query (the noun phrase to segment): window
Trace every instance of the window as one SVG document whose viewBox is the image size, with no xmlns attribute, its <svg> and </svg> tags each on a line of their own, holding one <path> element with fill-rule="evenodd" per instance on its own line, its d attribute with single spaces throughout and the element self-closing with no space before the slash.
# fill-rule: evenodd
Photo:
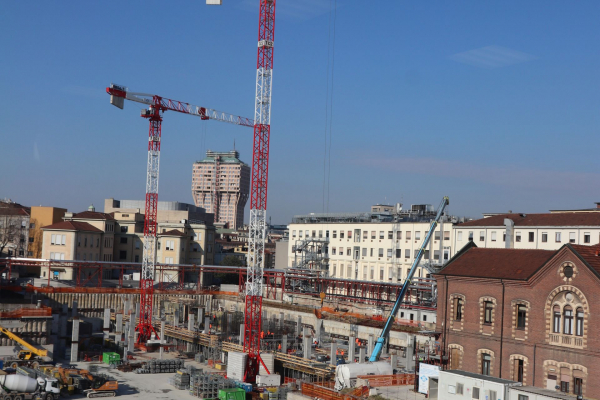
<svg viewBox="0 0 600 400">
<path fill-rule="evenodd" d="M 308 240 L 309 236 L 309 230 L 306 230 L 305 233 L 305 238 L 307 238 Z"/>
<path fill-rule="evenodd" d="M 333 264 L 332 275 L 333 276 L 337 275 L 336 274 L 336 264 Z"/>
<path fill-rule="evenodd" d="M 406 231 L 405 238 L 407 240 L 411 240 L 411 231 Z"/>
<path fill-rule="evenodd" d="M 574 232 L 570 232 L 569 235 L 569 243 L 575 243 L 576 241 L 576 233 Z"/>
<path fill-rule="evenodd" d="M 515 370 L 516 380 L 521 383 L 523 383 L 524 371 L 524 361 L 521 359 L 517 359 L 519 360 L 515 360 Z"/>
<path fill-rule="evenodd" d="M 344 273 L 344 264 L 340 264 L 340 277 L 342 277 L 343 279 Z"/>
<path fill-rule="evenodd" d="M 87 237 L 85 237 L 84 240 L 84 247 L 87 247 Z"/>
<path fill-rule="evenodd" d="M 427 315 L 423 315 L 423 321 L 426 322 L 427 320 Z"/>
<path fill-rule="evenodd" d="M 484 375 L 490 375 L 491 360 L 491 356 L 489 354 L 483 353 L 482 356 L 482 369 L 481 374 Z"/>
<path fill-rule="evenodd" d="M 140 247 L 141 241 L 138 239 L 139 240 L 135 240 L 135 247 L 136 249 L 140 249 Z"/>
<path fill-rule="evenodd" d="M 316 230 L 312 230 L 312 238 L 316 238 Z M 343 232 L 341 232 L 340 237 L 343 238 Z"/>
<path fill-rule="evenodd" d="M 396 249 L 396 252 L 395 257 L 397 258 L 401 258 L 401 249 Z"/>
<path fill-rule="evenodd" d="M 139 262 L 139 255 L 135 255 L 134 260 L 134 262 L 137 262 L 135 263 Z"/>
<path fill-rule="evenodd" d="M 380 241 L 382 239 L 384 239 L 384 231 L 379 231 L 379 237 Z"/>
<path fill-rule="evenodd" d="M 544 232 L 542 234 L 542 239 L 541 241 L 545 243 L 546 242 L 548 241 L 548 234 Z"/>
<path fill-rule="evenodd" d="M 374 249 L 372 247 L 370 250 L 370 257 L 374 257 L 373 256 Z"/>
<path fill-rule="evenodd" d="M 517 304 L 517 329 L 525 330 L 526 314 L 526 306 L 524 305 L 519 304 L 518 306 Z"/>
<path fill-rule="evenodd" d="M 410 249 L 405 249 L 405 258 L 410 258 Z"/>
<path fill-rule="evenodd" d="M 590 243 L 590 239 L 591 237 L 589 232 L 585 232 L 584 235 L 584 243 Z"/>
<path fill-rule="evenodd" d="M 352 278 L 352 269 L 351 265 L 348 265 L 347 270 L 347 278 Z"/>
<path fill-rule="evenodd" d="M 127 233 L 128 231 L 128 226 L 121 226 L 121 233 Z"/>
<path fill-rule="evenodd" d="M 463 240 L 462 238 L 462 234 L 463 232 L 462 231 L 458 231 L 457 234 L 457 239 L 458 241 L 462 241 Z"/>
<path fill-rule="evenodd" d="M 332 247 L 332 255 L 336 255 L 336 247 Z"/>
<path fill-rule="evenodd" d="M 370 271 L 370 279 L 373 280 L 374 278 L 374 268 L 375 267 L 371 266 Z"/>
<path fill-rule="evenodd" d="M 390 258 L 392 257 L 392 249 L 388 249 L 387 252 L 387 257 Z"/>
<path fill-rule="evenodd" d="M 476 387 L 473 387 L 472 390 L 472 399 L 477 399 L 481 398 L 479 396 L 480 388 Z"/>
<path fill-rule="evenodd" d="M 30 223 L 30 229 L 34 229 L 35 227 L 35 223 Z"/>
<path fill-rule="evenodd" d="M 384 280 L 384 269 L 382 266 L 380 269 L 380 274 L 379 278 L 380 280 Z"/>
<path fill-rule="evenodd" d="M 121 237 L 120 239 L 120 243 L 123 244 L 127 244 L 127 237 Z"/>
<path fill-rule="evenodd" d="M 561 316 L 560 307 L 556 304 L 553 308 L 553 333 L 560 333 L 561 320 Z"/>
<path fill-rule="evenodd" d="M 335 229 L 332 233 L 332 237 L 335 238 L 337 238 L 337 232 Z"/>
<path fill-rule="evenodd" d="M 468 239 L 469 241 L 473 241 L 473 231 L 469 231 L 468 234 Z"/>
<path fill-rule="evenodd" d="M 457 383 L 456 386 L 456 394 L 463 394 L 464 388 L 464 387 L 463 383 Z"/>
<path fill-rule="evenodd" d="M 366 231 L 363 231 L 363 240 L 367 240 L 368 238 L 368 231 L 364 230 Z"/>
<path fill-rule="evenodd" d="M 56 236 L 57 235 L 53 234 L 51 236 L 51 245 L 54 245 L 56 241 Z"/>
<path fill-rule="evenodd" d="M 351 248 L 349 247 L 345 250 L 347 251 L 346 254 L 347 256 L 351 256 Z"/>
<path fill-rule="evenodd" d="M 326 230 L 326 238 L 329 238 L 330 236 L 330 231 L 328 230 Z"/>
<path fill-rule="evenodd" d="M 497 234 L 494 230 L 494 232 L 491 232 L 491 241 L 496 241 L 497 239 Z"/>
<path fill-rule="evenodd" d="M 319 238 L 322 238 L 323 236 L 323 231 L 321 230 L 319 230 Z"/>
<path fill-rule="evenodd" d="M 499 398 L 497 396 L 497 392 L 492 390 L 489 390 L 489 394 L 488 398 L 491 399 L 495 399 Z"/>
<path fill-rule="evenodd" d="M 561 232 L 556 232 L 555 235 L 555 242 L 560 243 L 561 241 Z"/>
<path fill-rule="evenodd" d="M 420 240 L 421 238 L 421 232 L 419 231 L 415 231 L 415 240 Z"/>
<path fill-rule="evenodd" d="M 565 393 L 569 393 L 569 382 L 567 381 L 561 381 L 560 390 L 560 391 Z"/>
<path fill-rule="evenodd" d="M 490 324 L 492 323 L 493 303 L 490 301 L 485 301 L 484 304 L 484 323 L 486 324 Z"/>
<path fill-rule="evenodd" d="M 459 298 L 456 298 L 455 301 L 455 320 L 458 321 L 462 321 L 463 317 L 463 307 L 464 303 L 463 299 Z"/>
<path fill-rule="evenodd" d="M 434 250 L 433 259 L 435 260 L 439 260 L 440 258 L 440 251 L 438 250 Z"/>
<path fill-rule="evenodd" d="M 299 230 L 299 238 L 302 238 L 303 236 L 303 231 L 301 230 Z"/>
<path fill-rule="evenodd" d="M 518 400 L 529 400 L 529 396 L 521 394 L 518 395 Z"/>
<path fill-rule="evenodd" d="M 362 256 L 365 257 L 367 256 L 367 248 L 362 248 Z"/>
<path fill-rule="evenodd" d="M 418 254 L 419 250 L 414 250 L 414 258 L 416 258 Z"/>
<path fill-rule="evenodd" d="M 521 232 L 516 232 L 515 239 L 516 242 L 521 242 Z"/>
<path fill-rule="evenodd" d="M 374 239 L 376 239 L 376 233 L 375 231 L 371 231 L 371 237 L 372 241 Z"/>
<path fill-rule="evenodd" d="M 383 257 L 383 248 L 379 248 L 378 253 L 378 257 Z"/>
<path fill-rule="evenodd" d="M 528 241 L 530 242 L 534 242 L 534 232 L 529 232 L 528 235 Z"/>
<path fill-rule="evenodd" d="M 444 231 L 444 241 L 449 240 L 450 240 L 450 231 Z"/>
<path fill-rule="evenodd" d="M 571 307 L 569 306 L 565 306 L 564 311 L 564 328 L 563 333 L 569 335 L 573 334 L 573 311 Z"/>
<path fill-rule="evenodd" d="M 576 313 L 576 335 L 579 336 L 583 336 L 583 328 L 584 316 L 583 309 L 581 308 L 577 308 Z"/>
<path fill-rule="evenodd" d="M 340 239 L 343 239 L 344 237 L 344 232 L 342 231 L 340 231 Z"/>
<path fill-rule="evenodd" d="M 582 395 L 583 390 L 582 389 L 583 383 L 583 379 L 581 378 L 574 378 L 574 382 L 573 393 L 576 395 Z"/>
<path fill-rule="evenodd" d="M 396 239 L 399 240 L 403 239 L 402 238 L 402 231 L 397 231 L 397 235 Z"/>
<path fill-rule="evenodd" d="M 347 233 L 348 233 L 347 237 L 348 239 L 352 238 L 352 231 L 348 231 Z"/>
<path fill-rule="evenodd" d="M 435 231 L 434 234 L 434 240 L 440 240 L 440 233 L 439 231 Z"/>
<path fill-rule="evenodd" d="M 293 230 L 292 233 L 292 237 L 295 238 L 296 236 L 296 230 Z"/>
<path fill-rule="evenodd" d="M 388 239 L 393 239 L 393 231 L 388 231 Z"/>
</svg>

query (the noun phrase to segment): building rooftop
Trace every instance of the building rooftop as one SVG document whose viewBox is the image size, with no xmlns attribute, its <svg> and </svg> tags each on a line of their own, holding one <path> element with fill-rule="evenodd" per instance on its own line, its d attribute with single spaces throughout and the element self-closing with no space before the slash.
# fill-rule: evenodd
<svg viewBox="0 0 600 400">
<path fill-rule="evenodd" d="M 562 213 L 526 214 L 505 214 L 493 215 L 489 217 L 465 222 L 457 226 L 458 228 L 465 227 L 504 227 L 504 219 L 511 219 L 516 227 L 538 226 L 549 227 L 574 226 L 600 226 L 600 213 L 590 212 L 585 213 L 577 212 L 565 212 Z"/>
<path fill-rule="evenodd" d="M 81 219 L 88 219 L 109 220 L 114 220 L 113 216 L 114 215 L 105 213 L 93 211 L 86 211 L 78 213 L 73 213 L 72 218 Z"/>
<path fill-rule="evenodd" d="M 219 163 L 223 163 L 240 164 L 247 166 L 249 166 L 239 159 L 239 151 L 234 150 L 227 152 L 216 152 L 209 150 L 207 150 L 205 158 L 199 161 L 196 161 L 196 163 L 215 163 L 215 158 L 219 157 Z"/>
<path fill-rule="evenodd" d="M 497 279 L 518 280 L 526 280 L 535 274 L 536 271 L 540 268 L 558 252 L 554 250 L 507 249 L 479 248 L 472 242 L 470 242 L 450 260 L 442 270 L 436 274 L 446 276 L 456 276 Z"/>
<path fill-rule="evenodd" d="M 530 386 L 524 386 L 515 388 L 513 388 L 524 393 L 538 394 L 547 397 L 555 399 L 568 400 L 573 400 L 577 399 L 577 395 L 572 395 L 554 390 Z"/>
<path fill-rule="evenodd" d="M 186 236 L 184 233 L 176 229 L 174 229 L 161 233 L 159 233 L 158 236 Z"/>
<path fill-rule="evenodd" d="M 460 370 L 449 370 L 445 371 L 439 371 L 441 372 L 454 374 L 477 379 L 484 380 L 501 384 L 507 384 L 513 386 L 519 386 L 522 384 L 515 381 L 504 379 L 499 378 L 491 376 L 474 373 L 469 372 Z"/>
<path fill-rule="evenodd" d="M 48 230 L 62 230 L 79 231 L 100 232 L 104 232 L 97 228 L 86 222 L 70 221 L 64 221 L 46 226 L 41 229 Z"/>
</svg>

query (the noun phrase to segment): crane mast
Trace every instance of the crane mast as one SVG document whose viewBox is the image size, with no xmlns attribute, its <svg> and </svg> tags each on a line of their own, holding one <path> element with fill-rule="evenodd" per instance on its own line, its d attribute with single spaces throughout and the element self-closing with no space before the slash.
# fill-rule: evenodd
<svg viewBox="0 0 600 400">
<path fill-rule="evenodd" d="M 203 120 L 212 119 L 233 124 L 251 127 L 255 125 L 253 120 L 182 102 L 155 95 L 129 92 L 126 87 L 112 84 L 106 90 L 111 96 L 111 103 L 119 108 L 124 109 L 124 99 L 148 105 L 148 109 L 142 109 L 141 116 L 149 120 L 148 149 L 145 207 L 143 261 L 140 282 L 140 309 L 139 320 L 137 328 L 139 344 L 146 343 L 153 333 L 158 337 L 152 323 L 153 307 L 154 280 L 157 252 L 157 219 L 159 168 L 161 141 L 162 112 L 169 111 L 174 111 L 199 117 Z M 217 183 L 217 175 L 215 171 L 215 186 Z"/>
<path fill-rule="evenodd" d="M 369 361 L 373 362 L 378 361 L 380 355 L 388 336 L 398 311 L 409 287 L 413 276 L 428 244 L 434 232 L 437 225 L 443 214 L 446 207 L 449 203 L 449 198 L 445 195 L 439 207 L 435 218 L 431 223 L 429 230 L 421 245 L 410 269 L 407 277 L 403 285 L 384 327 L 377 341 L 370 357 Z"/>
<path fill-rule="evenodd" d="M 266 237 L 266 216 L 270 128 L 271 98 L 273 66 L 275 11 L 276 0 L 260 0 L 255 107 L 250 209 L 248 261 L 246 288 L 244 336 L 244 352 L 248 354 L 245 375 L 245 382 L 254 382 L 259 371 L 259 365 L 262 361 L 260 354 L 260 343 L 263 285 L 264 249 Z"/>
</svg>

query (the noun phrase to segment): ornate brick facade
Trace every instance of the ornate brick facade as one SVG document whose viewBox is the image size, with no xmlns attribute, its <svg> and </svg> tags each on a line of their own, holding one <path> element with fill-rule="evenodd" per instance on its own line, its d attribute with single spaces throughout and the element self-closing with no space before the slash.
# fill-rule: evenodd
<svg viewBox="0 0 600 400">
<path fill-rule="evenodd" d="M 581 393 L 585 398 L 600 399 L 600 380 L 593 379 L 593 372 L 600 368 L 600 335 L 594 333 L 600 331 L 600 319 L 592 318 L 600 313 L 600 246 L 565 245 L 557 251 L 501 249 L 480 249 L 472 244 L 453 258 L 441 272 L 435 275 L 438 282 L 438 314 L 437 323 L 442 332 L 441 342 L 449 359 L 448 368 L 456 368 L 475 373 L 489 372 L 491 376 L 521 381 L 525 384 L 576 394 Z M 459 297 L 462 301 L 462 319 L 456 322 L 456 301 Z"/>
</svg>

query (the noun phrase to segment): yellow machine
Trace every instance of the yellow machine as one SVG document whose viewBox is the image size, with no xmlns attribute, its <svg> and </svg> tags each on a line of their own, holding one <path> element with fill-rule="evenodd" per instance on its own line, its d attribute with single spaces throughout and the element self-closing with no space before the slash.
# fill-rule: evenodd
<svg viewBox="0 0 600 400">
<path fill-rule="evenodd" d="M 39 365 L 39 361 L 45 361 L 48 357 L 48 351 L 45 349 L 39 349 L 21 338 L 19 336 L 0 326 L 0 332 L 8 337 L 8 338 L 17 342 L 28 350 L 20 350 L 16 360 L 9 360 L 7 364 L 11 367 L 16 368 L 20 365 L 30 366 L 36 369 Z"/>
</svg>

